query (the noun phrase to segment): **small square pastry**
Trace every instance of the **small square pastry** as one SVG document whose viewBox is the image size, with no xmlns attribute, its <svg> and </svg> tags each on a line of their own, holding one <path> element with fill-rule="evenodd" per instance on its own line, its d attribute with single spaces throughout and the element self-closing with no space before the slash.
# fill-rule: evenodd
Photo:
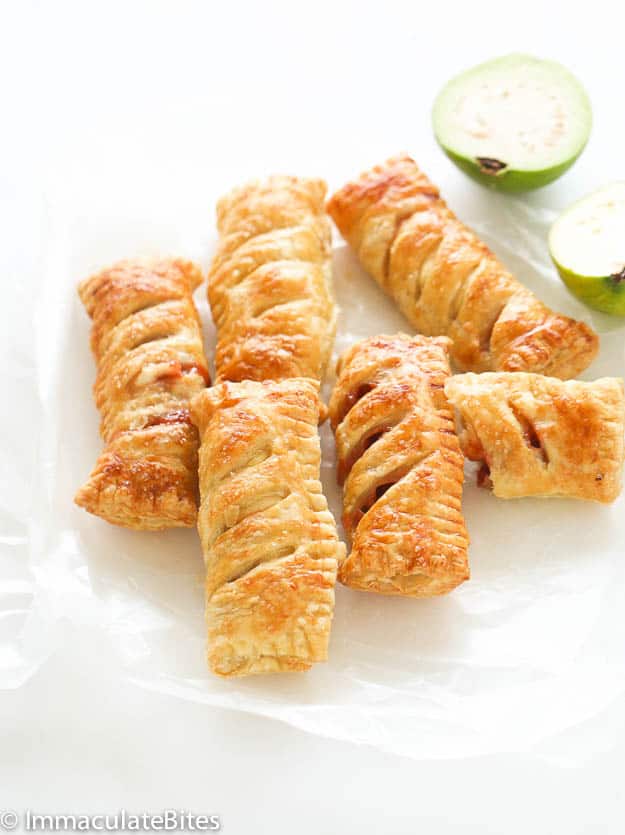
<svg viewBox="0 0 625 835">
<path fill-rule="evenodd" d="M 481 484 L 491 484 L 494 494 L 502 499 L 530 496 L 562 496 L 611 503 L 619 496 L 624 457 L 625 405 L 622 379 L 604 378 L 591 382 L 567 381 L 526 373 L 468 373 L 451 377 L 444 386 L 447 397 L 458 413 L 461 426 L 460 440 L 465 456 L 482 464 L 477 478 Z"/>
</svg>

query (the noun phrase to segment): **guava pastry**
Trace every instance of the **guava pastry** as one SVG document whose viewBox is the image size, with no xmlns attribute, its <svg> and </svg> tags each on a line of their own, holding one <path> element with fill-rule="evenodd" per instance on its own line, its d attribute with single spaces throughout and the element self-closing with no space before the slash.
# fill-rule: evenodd
<svg viewBox="0 0 625 835">
<path fill-rule="evenodd" d="M 400 155 L 370 170 L 338 191 L 329 201 L 328 210 L 344 237 L 355 250 L 362 265 L 395 301 L 402 312 L 419 332 L 429 336 L 446 335 L 452 339 L 451 358 L 460 371 L 532 371 L 566 379 L 575 376 L 589 365 L 598 351 L 598 336 L 585 324 L 553 312 L 512 276 L 478 237 L 458 220 L 441 198 L 438 190 L 407 155 Z"/>
<path fill-rule="evenodd" d="M 567 381 L 526 373 L 468 373 L 450 378 L 444 386 L 449 402 L 457 409 L 462 427 L 460 441 L 466 457 L 482 465 L 478 473 L 480 484 L 492 484 L 493 493 L 502 499 L 529 496 L 563 496 L 609 503 L 619 496 L 624 455 L 625 409 L 622 379 L 605 378 L 590 382 Z"/>
<path fill-rule="evenodd" d="M 197 311 L 192 300 L 192 291 L 202 280 L 200 269 L 184 259 L 147 259 L 125 260 L 81 282 L 78 292 L 92 321 L 91 344 L 98 368 L 94 390 L 95 402 L 101 414 L 100 430 L 105 446 L 91 475 L 74 499 L 78 505 L 114 524 L 137 529 L 154 529 L 194 525 L 197 513 L 197 431 L 190 420 L 189 399 L 207 386 L 209 379 Z"/>
<path fill-rule="evenodd" d="M 340 568 L 339 578 L 344 584 L 367 591 L 421 597 L 447 593 L 469 577 L 468 538 L 461 509 L 464 461 L 456 434 L 452 413 L 444 395 L 444 384 L 449 374 L 448 339 L 398 335 L 369 338 L 351 347 L 339 361 L 337 382 L 328 408 L 336 437 L 339 482 L 344 484 L 344 526 L 351 543 L 351 552 Z"/>
<path fill-rule="evenodd" d="M 218 334 L 216 365 L 218 381 L 276 380 L 300 376 L 320 379 L 324 373 L 334 337 L 336 314 L 331 292 L 331 229 L 324 207 L 326 187 L 322 180 L 274 176 L 235 189 L 218 202 L 217 217 L 220 242 L 208 279 L 208 296 Z"/>
<path fill-rule="evenodd" d="M 192 401 L 192 414 L 200 433 L 199 477 L 201 498 L 198 526 L 206 567 L 206 602 L 209 668 L 221 676 L 303 670 L 326 658 L 333 608 L 337 565 L 345 554 L 320 485 L 320 446 L 317 428 L 320 407 L 317 380 L 296 378 L 276 382 L 245 381 L 238 383 L 225 382 L 203 392 Z"/>
</svg>

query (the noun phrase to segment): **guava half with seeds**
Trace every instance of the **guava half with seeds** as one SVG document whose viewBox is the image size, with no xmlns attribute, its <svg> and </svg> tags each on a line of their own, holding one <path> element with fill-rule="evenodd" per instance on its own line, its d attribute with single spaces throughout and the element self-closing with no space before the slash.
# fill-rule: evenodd
<svg viewBox="0 0 625 835">
<path fill-rule="evenodd" d="M 550 254 L 564 282 L 573 294 L 593 308 L 608 313 L 625 316 L 625 182 L 617 182 L 604 187 L 575 203 L 561 215 L 551 228 L 549 238 Z"/>
<path fill-rule="evenodd" d="M 476 66 L 448 82 L 435 100 L 432 117 L 435 136 L 444 151 L 462 170 L 481 183 L 504 191 L 517 192 L 531 190 L 548 184 L 563 174 L 581 154 L 589 138 L 592 122 L 591 105 L 585 90 L 573 75 L 560 64 L 521 54 L 512 54 Z"/>
</svg>

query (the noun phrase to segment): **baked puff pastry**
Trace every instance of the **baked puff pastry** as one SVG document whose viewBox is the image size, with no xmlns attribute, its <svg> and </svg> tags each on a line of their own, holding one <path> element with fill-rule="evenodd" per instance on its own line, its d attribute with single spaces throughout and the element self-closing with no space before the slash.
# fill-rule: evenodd
<svg viewBox="0 0 625 835">
<path fill-rule="evenodd" d="M 206 565 L 206 603 L 208 638 L 208 662 L 212 671 L 223 676 L 240 676 L 258 673 L 304 670 L 316 662 L 325 660 L 334 605 L 334 588 L 338 564 L 345 554 L 319 482 L 320 448 L 317 427 L 319 414 L 318 383 L 310 379 L 296 378 L 277 382 L 225 382 L 201 393 L 191 402 L 192 415 L 200 433 L 199 477 L 201 500 L 197 523 Z"/>
<path fill-rule="evenodd" d="M 458 369 L 469 371 L 530 371 L 567 379 L 575 376 L 589 365 L 598 351 L 598 337 L 587 325 L 551 311 L 509 273 L 484 243 L 455 217 L 440 196 L 438 190 L 407 155 L 400 155 L 372 169 L 338 191 L 329 201 L 328 210 L 342 234 L 356 252 L 363 266 L 395 301 L 402 312 L 420 333 L 431 336 L 446 335 L 452 339 L 451 356 Z"/>
<path fill-rule="evenodd" d="M 339 361 L 337 382 L 328 408 L 336 437 L 339 482 L 344 483 L 344 527 L 351 541 L 351 551 L 338 572 L 342 583 L 366 591 L 421 597 L 447 593 L 468 578 L 468 538 L 461 509 L 463 461 L 451 411 L 444 394 L 444 384 L 449 374 L 448 339 L 400 335 L 369 338 L 351 347 Z"/>
<path fill-rule="evenodd" d="M 219 201 L 217 208 L 218 228 L 221 238 L 208 278 L 208 297 L 218 334 L 216 354 L 217 381 L 277 380 L 300 376 L 321 379 L 327 364 L 335 331 L 336 313 L 330 289 L 331 275 L 331 229 L 324 207 L 326 187 L 322 180 L 275 176 L 264 181 L 251 183 L 235 189 Z"/>
<path fill-rule="evenodd" d="M 191 294 L 202 278 L 199 268 L 185 260 L 147 258 L 123 261 L 81 282 L 78 292 L 92 321 L 91 345 L 98 366 L 94 390 L 95 402 L 101 414 L 101 434 L 106 445 L 88 480 L 75 497 L 76 504 L 114 524 L 137 529 L 154 529 L 194 525 L 197 513 L 197 431 L 191 422 L 188 407 L 189 399 L 210 384 L 202 343 L 200 324 Z"/>
<path fill-rule="evenodd" d="M 479 483 L 491 482 L 494 494 L 502 499 L 529 496 L 563 496 L 608 503 L 616 500 L 621 488 L 621 473 L 624 457 L 625 407 L 622 379 L 605 378 L 590 382 L 567 381 L 526 373 L 468 373 L 450 378 L 444 386 L 449 400 L 458 411 L 462 427 L 460 441 L 466 457 L 482 464 L 478 477 Z"/>
</svg>

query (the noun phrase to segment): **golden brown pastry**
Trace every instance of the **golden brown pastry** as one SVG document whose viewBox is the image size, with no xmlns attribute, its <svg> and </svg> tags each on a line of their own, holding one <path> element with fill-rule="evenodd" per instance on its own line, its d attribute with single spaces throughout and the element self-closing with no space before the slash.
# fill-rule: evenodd
<svg viewBox="0 0 625 835">
<path fill-rule="evenodd" d="M 218 675 L 229 676 L 308 669 L 314 662 L 325 660 L 334 605 L 334 587 L 338 564 L 345 554 L 319 482 L 320 448 L 317 427 L 319 412 L 318 383 L 310 379 L 297 378 L 276 382 L 227 382 L 201 393 L 192 403 L 192 416 L 200 431 L 200 504 L 198 527 L 206 564 L 206 587 L 209 667 Z"/>
<path fill-rule="evenodd" d="M 334 335 L 336 315 L 330 289 L 331 273 L 330 253 L 331 233 L 329 220 L 324 210 L 325 184 L 322 180 L 275 176 L 261 182 L 254 182 L 233 190 L 218 202 L 217 215 L 220 244 L 209 275 L 208 296 L 218 333 L 216 356 L 217 381 L 277 380 L 300 376 L 321 379 L 328 360 Z"/>
<path fill-rule="evenodd" d="M 337 382 L 328 408 L 336 435 L 339 481 L 344 483 L 344 526 L 352 544 L 351 552 L 340 568 L 339 578 L 344 584 L 368 591 L 422 597 L 448 592 L 469 577 L 467 552 L 468 538 L 461 510 L 463 459 L 455 432 L 452 414 L 444 395 L 444 383 L 449 374 L 448 339 L 400 335 L 369 338 L 351 347 L 339 361 Z"/>
<path fill-rule="evenodd" d="M 74 498 L 77 504 L 110 522 L 139 530 L 194 525 L 197 512 L 197 431 L 191 422 L 188 407 L 189 399 L 210 384 L 197 312 L 191 294 L 202 278 L 199 268 L 185 260 L 147 258 L 123 261 L 81 282 L 78 293 L 93 321 L 91 344 L 98 368 L 94 390 L 95 402 L 101 413 L 101 434 L 106 444 L 89 479 Z"/>
<path fill-rule="evenodd" d="M 494 494 L 502 499 L 528 496 L 565 496 L 607 503 L 616 500 L 621 488 L 621 473 L 624 457 L 625 407 L 622 379 L 605 378 L 590 382 L 567 381 L 526 373 L 469 373 L 449 378 L 444 387 L 450 403 L 458 410 L 463 427 L 459 436 L 466 457 L 482 464 L 478 479 L 481 484 L 491 479 Z"/>
<path fill-rule="evenodd" d="M 484 243 L 455 217 L 441 198 L 438 190 L 407 155 L 400 155 L 372 169 L 338 191 L 329 201 L 328 210 L 342 234 L 356 252 L 362 264 L 393 299 L 403 313 L 419 332 L 429 336 L 446 335 L 452 339 L 451 356 L 458 369 L 471 371 L 532 371 L 566 379 L 575 376 L 590 364 L 598 350 L 598 337 L 587 325 L 551 311 L 509 273 Z"/>
</svg>

